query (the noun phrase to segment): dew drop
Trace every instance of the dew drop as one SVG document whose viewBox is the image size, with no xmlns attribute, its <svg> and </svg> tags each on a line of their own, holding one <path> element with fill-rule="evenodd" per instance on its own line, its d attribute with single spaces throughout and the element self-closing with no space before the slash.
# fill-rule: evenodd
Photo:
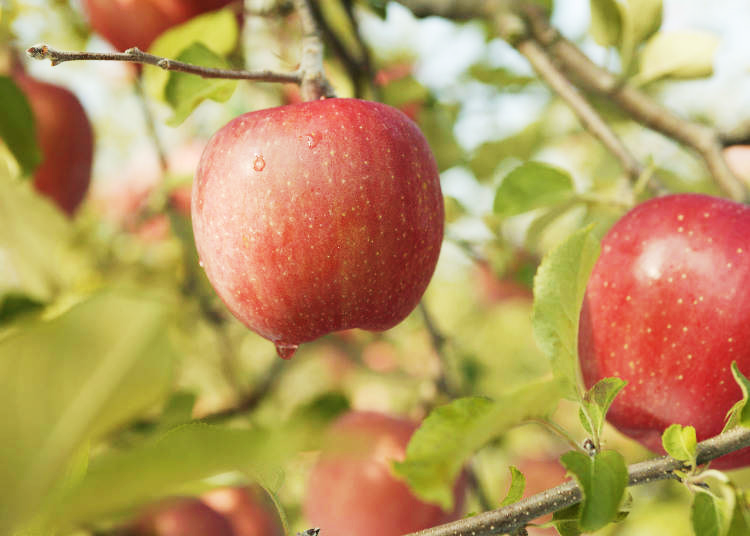
<svg viewBox="0 0 750 536">
<path fill-rule="evenodd" d="M 320 140 L 320 136 L 321 135 L 317 134 L 310 133 L 305 135 L 305 139 L 308 147 L 309 148 L 311 149 L 318 145 L 318 144 Z"/>
<path fill-rule="evenodd" d="M 290 344 L 279 342 L 275 342 L 275 345 L 277 353 L 281 358 L 287 360 L 292 358 L 299 346 L 300 345 L 294 344 Z"/>
<path fill-rule="evenodd" d="M 199 259 L 199 263 L 198 263 L 200 268 L 204 268 L 204 264 L 202 260 Z"/>
<path fill-rule="evenodd" d="M 253 163 L 253 168 L 254 170 L 259 172 L 263 170 L 264 169 L 266 164 L 264 159 L 262 155 L 260 154 L 255 154 L 255 159 Z"/>
</svg>

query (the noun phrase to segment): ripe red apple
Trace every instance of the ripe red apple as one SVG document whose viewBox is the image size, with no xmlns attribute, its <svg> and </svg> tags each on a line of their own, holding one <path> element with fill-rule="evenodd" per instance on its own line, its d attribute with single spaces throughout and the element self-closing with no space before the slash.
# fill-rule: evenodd
<svg viewBox="0 0 750 536">
<path fill-rule="evenodd" d="M 672 423 L 695 426 L 699 441 L 721 433 L 727 411 L 741 398 L 741 392 L 732 377 L 730 363 L 735 360 L 743 374 L 750 375 L 750 207 L 710 196 L 686 194 L 657 198 L 637 206 L 616 223 L 603 240 L 602 252 L 589 281 L 580 318 L 579 352 L 583 378 L 588 387 L 603 377 L 616 376 L 629 382 L 612 406 L 607 419 L 619 430 L 652 450 L 661 451 L 661 432 Z M 750 447 L 718 459 L 713 465 L 722 468 L 733 468 L 750 464 Z"/>
<path fill-rule="evenodd" d="M 461 511 L 465 485 L 460 478 L 454 489 L 456 506 L 453 512 L 445 512 L 438 506 L 423 502 L 414 496 L 405 483 L 394 476 L 390 464 L 395 460 L 403 460 L 407 444 L 417 425 L 411 421 L 371 412 L 351 412 L 338 419 L 332 426 L 331 433 L 334 443 L 322 453 L 310 476 L 304 507 L 304 513 L 309 524 L 321 528 L 321 533 L 330 536 L 396 536 L 430 527 L 456 519 Z"/>
<path fill-rule="evenodd" d="M 233 314 L 250 328 L 276 344 L 282 357 L 289 357 L 297 345 L 334 331 L 355 328 L 384 331 L 404 319 L 417 305 L 435 269 L 443 234 L 444 211 L 436 162 L 419 128 L 401 112 L 382 104 L 352 99 L 327 99 L 247 113 L 230 122 L 211 138 L 202 156 L 193 186 L 192 221 L 197 249 L 210 282 Z"/>
<path fill-rule="evenodd" d="M 283 530 L 276 509 L 260 487 L 228 487 L 216 489 L 204 494 L 201 498 L 203 502 L 222 515 L 230 522 L 235 536 L 283 536 Z"/>
<path fill-rule="evenodd" d="M 147 50 L 156 37 L 171 27 L 184 22 L 199 14 L 218 9 L 228 4 L 231 0 L 83 0 L 84 5 L 93 29 L 118 49 L 122 51 L 132 47 L 137 47 L 143 51 Z"/>
<path fill-rule="evenodd" d="M 220 514 L 198 499 L 190 498 L 181 498 L 164 501 L 146 510 L 131 527 L 126 528 L 125 534 L 131 534 L 135 536 L 235 536 L 230 522 Z"/>
<path fill-rule="evenodd" d="M 13 79 L 28 99 L 34 117 L 37 140 L 43 155 L 42 162 L 34 172 L 34 186 L 39 192 L 53 200 L 67 215 L 72 216 L 84 198 L 90 183 L 93 154 L 93 132 L 89 121 L 84 110 L 76 96 L 65 88 L 38 80 L 19 70 L 14 70 Z"/>
</svg>

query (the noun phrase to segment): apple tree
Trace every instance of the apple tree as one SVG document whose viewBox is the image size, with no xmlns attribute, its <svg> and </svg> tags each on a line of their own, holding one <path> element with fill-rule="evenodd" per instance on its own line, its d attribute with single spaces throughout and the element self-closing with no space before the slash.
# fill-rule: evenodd
<svg viewBox="0 0 750 536">
<path fill-rule="evenodd" d="M 0 534 L 307 536 L 553 534 L 750 535 L 750 405 L 750 237 L 750 121 L 747 4 L 726 0 L 710 5 L 686 0 L 79 0 L 9 0 L 0 8 Z"/>
</svg>

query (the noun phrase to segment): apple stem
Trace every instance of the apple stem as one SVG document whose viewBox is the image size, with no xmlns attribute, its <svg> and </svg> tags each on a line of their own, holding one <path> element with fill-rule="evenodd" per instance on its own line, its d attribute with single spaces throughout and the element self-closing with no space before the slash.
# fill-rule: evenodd
<svg viewBox="0 0 750 536">
<path fill-rule="evenodd" d="M 312 101 L 336 96 L 324 73 L 323 56 L 324 49 L 322 40 L 308 0 L 294 0 L 295 7 L 300 17 L 303 29 L 302 50 L 300 65 L 300 71 L 302 76 L 301 85 L 301 95 L 304 101 Z"/>
</svg>

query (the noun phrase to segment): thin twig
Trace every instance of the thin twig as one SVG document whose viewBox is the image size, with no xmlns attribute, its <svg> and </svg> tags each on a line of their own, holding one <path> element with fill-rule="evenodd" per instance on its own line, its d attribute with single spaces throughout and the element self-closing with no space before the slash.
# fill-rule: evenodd
<svg viewBox="0 0 750 536">
<path fill-rule="evenodd" d="M 214 68 L 201 66 L 162 57 L 147 53 L 135 48 L 131 48 L 121 53 L 73 52 L 56 50 L 45 44 L 40 44 L 29 48 L 26 52 L 32 58 L 42 60 L 47 59 L 51 60 L 53 66 L 68 61 L 94 60 L 99 61 L 120 61 L 152 65 L 167 70 L 193 74 L 206 78 L 238 79 L 268 82 L 301 84 L 303 77 L 300 71 L 289 73 L 278 73 L 267 70 L 253 71 Z"/>
<path fill-rule="evenodd" d="M 540 516 L 563 509 L 582 501 L 582 493 L 576 481 L 568 482 L 529 497 L 505 507 L 414 533 L 406 536 L 486 536 L 498 534 L 512 533 Z M 698 444 L 697 464 L 704 464 L 711 460 L 746 447 L 750 447 L 750 428 L 736 428 L 727 432 Z M 638 485 L 674 478 L 673 471 L 683 468 L 684 463 L 668 456 L 664 456 L 629 466 L 629 486 Z"/>
<path fill-rule="evenodd" d="M 164 148 L 157 131 L 155 121 L 147 100 L 145 94 L 142 77 L 140 72 L 135 81 L 134 86 L 137 98 L 141 106 L 148 134 L 152 142 L 159 161 L 160 168 L 163 177 L 168 172 L 168 164 Z"/>
<path fill-rule="evenodd" d="M 448 366 L 447 358 L 445 354 L 446 338 L 436 325 L 423 300 L 417 305 L 422 316 L 425 327 L 429 335 L 431 344 L 437 356 L 440 363 L 440 374 L 436 381 L 438 390 L 448 396 L 454 398 L 461 395 L 452 385 L 448 378 L 447 370 Z"/>
</svg>

